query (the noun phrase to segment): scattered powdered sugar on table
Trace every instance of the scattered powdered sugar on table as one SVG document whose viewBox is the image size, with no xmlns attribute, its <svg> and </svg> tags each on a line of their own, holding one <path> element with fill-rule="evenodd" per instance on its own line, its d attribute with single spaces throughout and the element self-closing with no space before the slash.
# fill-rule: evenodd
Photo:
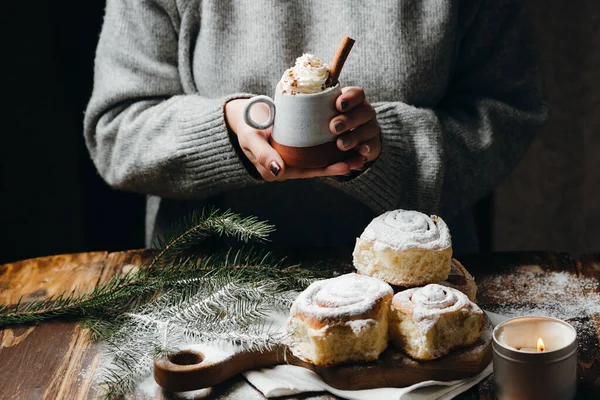
<svg viewBox="0 0 600 400">
<path fill-rule="evenodd" d="M 529 316 L 541 316 L 555 318 L 568 321 L 577 331 L 580 351 L 600 351 L 598 343 L 596 324 L 600 330 L 600 295 L 597 291 L 600 286 L 599 282 L 589 278 L 579 277 L 568 272 L 553 272 L 545 273 L 538 267 L 532 267 L 527 269 L 520 269 L 504 274 L 481 278 L 477 283 L 479 288 L 481 307 L 485 309 L 508 317 Z"/>
<path fill-rule="evenodd" d="M 480 293 L 484 294 L 483 299 L 486 303 L 499 305 L 501 310 L 497 312 L 509 316 L 520 316 L 527 312 L 538 315 L 562 319 L 577 318 L 582 318 L 600 314 L 600 294 L 595 291 L 600 285 L 597 281 L 587 278 L 580 278 L 573 274 L 566 272 L 537 273 L 533 271 L 519 271 L 514 274 L 497 275 L 493 277 L 485 277 L 478 281 Z"/>
<path fill-rule="evenodd" d="M 479 393 L 489 394 L 490 393 L 494 393 L 495 391 L 495 386 L 494 377 L 495 376 L 491 375 L 487 378 L 486 378 L 479 383 L 478 386 Z"/>
</svg>

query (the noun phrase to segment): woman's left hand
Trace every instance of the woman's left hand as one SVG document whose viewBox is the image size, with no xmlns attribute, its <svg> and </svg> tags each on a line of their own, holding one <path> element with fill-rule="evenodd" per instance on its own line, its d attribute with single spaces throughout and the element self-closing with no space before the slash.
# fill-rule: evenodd
<svg viewBox="0 0 600 400">
<path fill-rule="evenodd" d="M 351 157 L 346 161 L 350 166 L 351 169 L 360 169 L 364 167 L 365 163 L 375 160 L 379 155 L 381 151 L 380 128 L 376 118 L 376 112 L 366 99 L 365 94 L 363 89 L 358 87 L 346 87 L 342 89 L 342 94 L 336 99 L 336 109 L 342 113 L 333 118 L 330 123 L 330 131 L 339 136 L 337 143 L 338 148 L 344 151 L 354 150 L 357 154 Z"/>
</svg>

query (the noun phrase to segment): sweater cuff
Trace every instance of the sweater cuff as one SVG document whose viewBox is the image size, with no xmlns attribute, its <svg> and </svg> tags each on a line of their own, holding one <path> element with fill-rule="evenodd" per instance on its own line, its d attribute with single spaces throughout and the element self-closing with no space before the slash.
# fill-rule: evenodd
<svg viewBox="0 0 600 400">
<path fill-rule="evenodd" d="M 378 213 L 403 207 L 429 212 L 437 209 L 441 184 L 440 163 L 438 152 L 441 138 L 439 121 L 432 110 L 420 109 L 399 102 L 387 103 L 373 103 L 381 130 L 382 149 L 379 157 L 370 167 L 355 178 L 344 182 L 329 180 L 331 185 L 355 197 Z"/>
<path fill-rule="evenodd" d="M 252 94 L 241 93 L 216 99 L 215 98 L 213 105 L 207 109 L 205 101 L 198 101 L 197 108 L 192 104 L 181 117 L 180 124 L 180 134 L 177 138 L 176 151 L 189 182 L 185 183 L 187 191 L 191 191 L 192 196 L 208 197 L 224 189 L 247 186 L 259 182 L 248 174 L 230 139 L 224 113 L 224 105 L 231 100 L 241 98 L 251 98 Z M 202 194 L 198 191 L 202 188 Z"/>
</svg>

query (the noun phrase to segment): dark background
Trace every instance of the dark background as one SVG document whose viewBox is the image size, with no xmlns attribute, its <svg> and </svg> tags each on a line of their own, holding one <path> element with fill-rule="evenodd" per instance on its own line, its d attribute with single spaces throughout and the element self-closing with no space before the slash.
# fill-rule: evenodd
<svg viewBox="0 0 600 400">
<path fill-rule="evenodd" d="M 9 69 L 4 81 L 10 95 L 4 97 L 8 105 L 3 119 L 9 123 L 4 125 L 3 142 L 0 146 L 0 263 L 37 256 L 81 251 L 126 249 L 143 247 L 144 196 L 114 191 L 105 184 L 96 172 L 85 147 L 82 130 L 83 114 L 91 93 L 92 87 L 94 53 L 102 23 L 105 0 L 65 1 L 38 0 L 34 2 L 7 2 L 2 6 L 4 19 L 12 28 L 4 40 L 7 45 L 3 65 Z"/>
<path fill-rule="evenodd" d="M 3 36 L 4 96 L 2 141 L 0 147 L 0 263 L 44 255 L 97 250 L 119 250 L 143 247 L 144 195 L 113 191 L 98 176 L 85 147 L 82 130 L 83 113 L 92 90 L 93 60 L 103 16 L 105 0 L 61 1 L 39 0 L 32 2 L 6 2 L 2 7 L 6 32 Z M 600 0 L 527 0 L 536 32 L 550 107 L 550 120 L 517 169 L 493 195 L 477 205 L 478 222 L 484 250 L 554 250 L 575 253 L 600 250 L 600 64 Z"/>
</svg>

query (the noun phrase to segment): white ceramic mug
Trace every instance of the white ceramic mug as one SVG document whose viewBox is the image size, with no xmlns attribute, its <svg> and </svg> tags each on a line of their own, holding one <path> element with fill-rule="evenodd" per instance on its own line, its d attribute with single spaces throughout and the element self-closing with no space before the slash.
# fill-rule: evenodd
<svg viewBox="0 0 600 400">
<path fill-rule="evenodd" d="M 330 131 L 329 125 L 332 118 L 339 114 L 335 106 L 336 99 L 341 93 L 339 82 L 336 86 L 314 94 L 296 94 L 282 93 L 278 87 L 273 100 L 267 96 L 257 96 L 250 99 L 244 111 L 244 121 L 250 126 L 256 129 L 266 129 L 272 125 L 271 145 L 277 150 L 282 157 L 286 165 L 304 168 L 312 168 L 321 167 L 333 164 L 346 158 L 347 153 L 338 149 L 336 143 L 337 136 Z M 258 103 L 264 103 L 268 105 L 270 111 L 268 120 L 263 122 L 254 121 L 250 114 L 252 107 Z"/>
</svg>

